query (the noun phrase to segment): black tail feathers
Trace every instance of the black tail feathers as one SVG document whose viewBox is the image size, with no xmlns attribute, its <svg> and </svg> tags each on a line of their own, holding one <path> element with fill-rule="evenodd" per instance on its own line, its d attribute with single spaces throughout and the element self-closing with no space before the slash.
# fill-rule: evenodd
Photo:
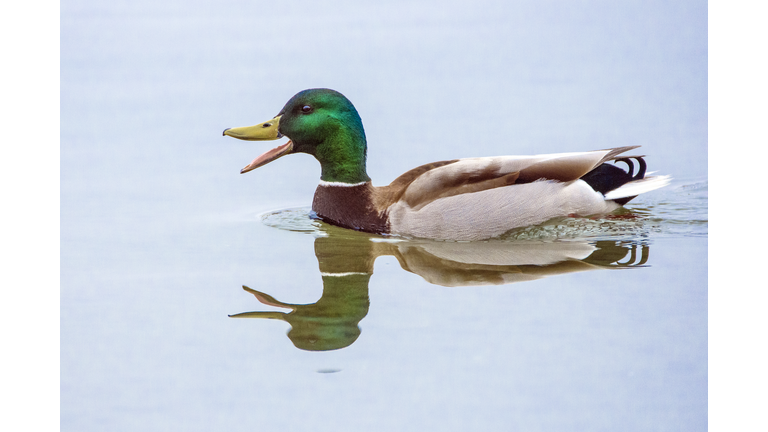
<svg viewBox="0 0 768 432">
<path fill-rule="evenodd" d="M 625 171 L 618 167 L 607 163 L 603 163 L 593 170 L 580 178 L 587 183 L 595 190 L 605 195 L 607 193 L 620 187 L 628 182 L 641 179 L 645 177 L 646 169 L 646 163 L 642 156 L 629 156 L 615 159 L 616 162 L 622 162 L 626 163 L 629 171 Z M 635 197 L 633 196 L 613 200 L 622 206 Z M 631 159 L 635 159 L 639 165 L 637 173 L 633 175 L 634 169 L 634 164 Z"/>
</svg>

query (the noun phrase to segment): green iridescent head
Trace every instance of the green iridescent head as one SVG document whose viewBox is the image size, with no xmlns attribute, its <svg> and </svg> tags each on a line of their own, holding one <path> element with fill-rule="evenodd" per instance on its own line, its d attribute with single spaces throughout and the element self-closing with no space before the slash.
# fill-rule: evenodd
<svg viewBox="0 0 768 432">
<path fill-rule="evenodd" d="M 271 120 L 251 127 L 226 129 L 223 134 L 240 139 L 251 140 L 262 140 L 277 139 L 283 136 L 290 138 L 290 142 L 271 150 L 257 158 L 240 172 L 246 172 L 272 161 L 286 154 L 301 152 L 311 154 L 320 162 L 322 171 L 321 180 L 335 182 L 358 183 L 370 180 L 366 172 L 366 139 L 361 119 L 352 103 L 341 93 L 328 89 L 308 89 L 298 93 L 289 100 L 277 116 Z"/>
</svg>

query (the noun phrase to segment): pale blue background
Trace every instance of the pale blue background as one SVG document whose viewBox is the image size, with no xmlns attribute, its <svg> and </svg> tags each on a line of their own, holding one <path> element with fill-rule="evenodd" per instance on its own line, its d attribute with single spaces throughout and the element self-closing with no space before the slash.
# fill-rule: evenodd
<svg viewBox="0 0 768 432">
<path fill-rule="evenodd" d="M 500 287 L 445 289 L 401 270 L 393 258 L 379 258 L 370 288 L 371 306 L 359 340 L 347 349 L 322 354 L 296 350 L 285 336 L 285 323 L 232 320 L 225 316 L 256 307 L 239 285 L 255 286 L 286 302 L 311 303 L 322 290 L 310 236 L 265 227 L 255 216 L 269 210 L 309 205 L 320 172 L 309 156 L 291 156 L 242 176 L 237 171 L 271 145 L 221 138 L 223 128 L 254 124 L 274 116 L 293 93 L 309 87 L 331 87 L 349 96 L 361 114 L 369 141 L 369 173 L 377 185 L 387 183 L 409 168 L 431 161 L 460 157 L 587 150 L 640 144 L 652 170 L 675 176 L 675 188 L 637 205 L 669 198 L 682 201 L 679 213 L 663 217 L 687 220 L 679 187 L 707 181 L 707 4 L 703 2 L 604 2 L 600 1 L 442 2 L 146 2 L 63 1 L 61 10 L 61 430 L 456 430 L 707 430 L 707 236 L 700 229 L 650 232 L 651 267 L 627 272 L 589 272 Z M 341 369 L 337 374 L 318 374 L 322 369 Z"/>
</svg>

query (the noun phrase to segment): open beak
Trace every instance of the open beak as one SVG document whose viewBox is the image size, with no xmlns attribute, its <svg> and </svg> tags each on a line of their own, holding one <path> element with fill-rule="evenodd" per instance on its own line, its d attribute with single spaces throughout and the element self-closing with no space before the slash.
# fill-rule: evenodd
<svg viewBox="0 0 768 432">
<path fill-rule="evenodd" d="M 250 163 L 248 165 L 241 169 L 240 173 L 242 174 L 255 169 L 275 160 L 291 152 L 293 145 L 292 141 L 289 140 L 288 142 L 266 152 L 256 158 Z"/>
<path fill-rule="evenodd" d="M 272 119 L 254 126 L 231 128 L 224 130 L 223 135 L 231 136 L 238 139 L 251 141 L 262 140 L 274 140 L 284 137 L 278 130 L 280 115 Z M 290 153 L 293 147 L 292 140 L 266 152 L 255 159 L 241 170 L 241 174 L 245 173 L 257 168 L 277 159 L 286 154 Z"/>
</svg>

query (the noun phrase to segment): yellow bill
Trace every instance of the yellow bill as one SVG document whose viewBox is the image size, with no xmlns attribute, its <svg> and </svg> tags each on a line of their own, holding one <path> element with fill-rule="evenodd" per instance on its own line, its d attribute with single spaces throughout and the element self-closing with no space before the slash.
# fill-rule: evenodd
<svg viewBox="0 0 768 432">
<path fill-rule="evenodd" d="M 223 135 L 227 135 L 242 140 L 274 140 L 282 137 L 278 130 L 280 115 L 272 119 L 254 126 L 230 128 L 224 130 Z"/>
<path fill-rule="evenodd" d="M 274 140 L 284 137 L 278 130 L 280 115 L 270 120 L 253 126 L 232 128 L 224 130 L 223 135 L 230 136 L 238 139 L 251 141 L 262 140 Z M 291 140 L 286 143 L 266 152 L 255 159 L 241 170 L 241 174 L 248 172 L 277 159 L 291 152 L 293 145 Z"/>
</svg>

